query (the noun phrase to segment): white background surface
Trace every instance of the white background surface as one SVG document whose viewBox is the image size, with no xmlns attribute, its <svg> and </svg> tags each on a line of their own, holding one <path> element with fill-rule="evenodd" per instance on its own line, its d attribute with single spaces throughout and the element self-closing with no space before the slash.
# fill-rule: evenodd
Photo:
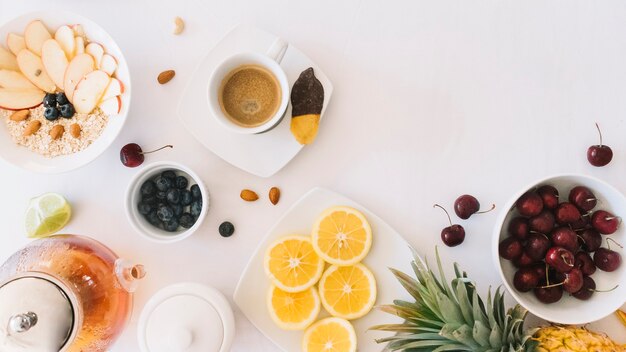
<svg viewBox="0 0 626 352">
<path fill-rule="evenodd" d="M 153 1 L 143 0 L 75 1 L 27 1 L 0 0 L 0 21 L 28 11 L 58 8 L 75 11 L 99 23 L 117 41 L 128 61 L 133 82 L 133 101 L 127 127 L 109 150 L 90 165 L 69 174 L 50 176 L 33 175 L 0 162 L 2 189 L 0 255 L 2 261 L 26 242 L 22 228 L 23 212 L 29 198 L 50 190 L 62 193 L 72 202 L 75 213 L 65 232 L 90 235 L 106 243 L 119 254 L 143 262 L 150 272 L 138 292 L 133 322 L 112 352 L 137 350 L 135 324 L 142 305 L 160 288 L 176 282 L 193 280 L 214 286 L 230 297 L 246 262 L 267 230 L 293 202 L 312 187 L 323 186 L 344 194 L 381 216 L 424 254 L 431 255 L 447 219 L 431 205 L 437 201 L 451 209 L 455 197 L 466 192 L 475 195 L 486 207 L 490 203 L 502 204 L 519 188 L 533 180 L 553 173 L 578 172 L 597 176 L 626 192 L 626 124 L 626 3 L 619 1 L 376 1 L 372 0 L 266 1 Z M 335 90 L 317 141 L 274 177 L 264 180 L 237 170 L 208 152 L 183 129 L 174 113 L 178 97 L 196 65 L 211 47 L 237 23 L 252 23 L 289 40 L 320 65 L 333 82 Z M 184 163 L 200 174 L 210 190 L 212 202 L 207 220 L 196 235 L 179 244 L 153 245 L 135 234 L 124 216 L 123 199 L 126 185 L 137 170 L 124 168 L 119 162 L 118 149 L 127 142 L 136 142 L 148 149 L 172 142 L 176 148 L 149 156 L 146 161 L 169 159 Z M 441 249 L 445 261 L 458 261 L 484 290 L 500 283 L 488 253 L 495 213 L 461 222 L 469 233 L 463 246 Z M 232 351 L 273 351 L 277 350 L 236 310 L 237 334 Z M 602 170 L 589 166 L 584 155 L 588 146 L 597 142 L 594 120 L 604 128 L 605 141 L 615 152 L 614 161 Z M 222 220 L 231 220 L 237 228 L 235 236 L 225 239 L 218 236 L 217 227 Z M 242 188 L 252 188 L 264 196 L 261 201 L 246 204 L 237 197 Z M 598 325 L 624 340 L 625 333 L 614 316 Z M 264 194 L 275 184 L 284 194 L 278 206 L 271 206 Z M 166 86 L 156 84 L 156 75 L 166 69 L 175 69 L 178 75 Z M 181 37 L 170 34 L 175 14 L 185 19 L 187 28 Z M 259 304 L 264 304 L 264 292 L 259 292 Z"/>
</svg>

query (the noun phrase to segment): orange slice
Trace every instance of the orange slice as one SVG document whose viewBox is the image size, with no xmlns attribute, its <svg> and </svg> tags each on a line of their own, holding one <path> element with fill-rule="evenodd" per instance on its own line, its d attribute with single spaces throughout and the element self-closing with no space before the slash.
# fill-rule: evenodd
<svg viewBox="0 0 626 352">
<path fill-rule="evenodd" d="M 377 293 L 375 278 L 371 271 L 361 264 L 357 264 L 353 266 L 343 267 L 334 265 L 330 266 L 323 275 L 319 284 L 319 291 L 322 304 L 327 311 L 333 316 L 346 319 L 354 319 L 359 318 L 367 314 L 372 308 L 375 302 Z"/>
<path fill-rule="evenodd" d="M 279 239 L 272 244 L 266 252 L 264 265 L 266 273 L 274 285 L 286 292 L 299 292 L 304 291 L 313 286 L 318 281 L 322 274 L 324 267 L 324 262 L 317 254 L 313 248 L 310 238 L 303 236 L 288 236 Z"/>
<path fill-rule="evenodd" d="M 303 330 L 313 323 L 319 314 L 321 307 L 319 296 L 315 288 L 312 287 L 305 291 L 294 293 L 290 293 L 282 290 L 272 285 L 269 292 L 267 304 L 272 320 L 281 328 L 287 330 Z"/>
</svg>

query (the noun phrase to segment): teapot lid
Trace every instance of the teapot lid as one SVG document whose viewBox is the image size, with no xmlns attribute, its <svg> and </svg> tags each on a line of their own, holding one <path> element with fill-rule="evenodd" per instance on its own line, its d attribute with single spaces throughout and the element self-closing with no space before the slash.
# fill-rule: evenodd
<svg viewBox="0 0 626 352">
<path fill-rule="evenodd" d="M 37 352 L 59 352 L 68 341 L 73 330 L 75 320 L 73 306 L 69 298 L 59 285 L 45 278 L 30 276 L 24 276 L 8 282 L 0 287 L 0 350 L 14 352 L 28 351 Z"/>
</svg>

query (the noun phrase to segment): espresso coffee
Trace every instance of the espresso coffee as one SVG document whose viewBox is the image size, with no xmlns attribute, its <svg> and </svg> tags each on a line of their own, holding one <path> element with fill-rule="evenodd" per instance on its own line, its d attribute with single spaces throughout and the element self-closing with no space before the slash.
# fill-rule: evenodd
<svg viewBox="0 0 626 352">
<path fill-rule="evenodd" d="M 219 89 L 218 98 L 221 109 L 228 118 L 236 124 L 245 127 L 254 127 L 259 126 L 265 123 L 275 115 L 281 104 L 282 94 L 279 82 L 274 75 L 270 71 L 263 67 L 258 65 L 243 65 L 232 70 L 223 80 Z"/>
</svg>

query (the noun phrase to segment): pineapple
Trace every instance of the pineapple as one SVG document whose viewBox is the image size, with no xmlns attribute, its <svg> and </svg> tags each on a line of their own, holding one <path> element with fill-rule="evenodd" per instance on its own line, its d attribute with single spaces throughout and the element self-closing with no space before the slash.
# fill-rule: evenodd
<svg viewBox="0 0 626 352">
<path fill-rule="evenodd" d="M 524 321 L 528 311 L 519 305 L 505 311 L 504 296 L 498 287 L 493 297 L 489 291 L 486 305 L 478 294 L 474 285 L 468 278 L 466 273 L 460 271 L 458 264 L 454 263 L 455 277 L 448 285 L 437 251 L 436 257 L 440 278 L 438 279 L 426 263 L 415 253 L 412 265 L 416 278 L 391 268 L 393 273 L 415 301 L 409 302 L 395 299 L 394 304 L 380 306 L 382 310 L 406 320 L 401 324 L 376 325 L 370 329 L 395 332 L 394 336 L 378 339 L 378 343 L 387 343 L 387 350 L 416 352 L 429 351 L 438 352 L 442 351 L 509 352 L 587 351 L 620 352 L 626 351 L 626 346 L 620 346 L 607 337 L 582 328 L 553 326 L 524 330 Z"/>
</svg>

